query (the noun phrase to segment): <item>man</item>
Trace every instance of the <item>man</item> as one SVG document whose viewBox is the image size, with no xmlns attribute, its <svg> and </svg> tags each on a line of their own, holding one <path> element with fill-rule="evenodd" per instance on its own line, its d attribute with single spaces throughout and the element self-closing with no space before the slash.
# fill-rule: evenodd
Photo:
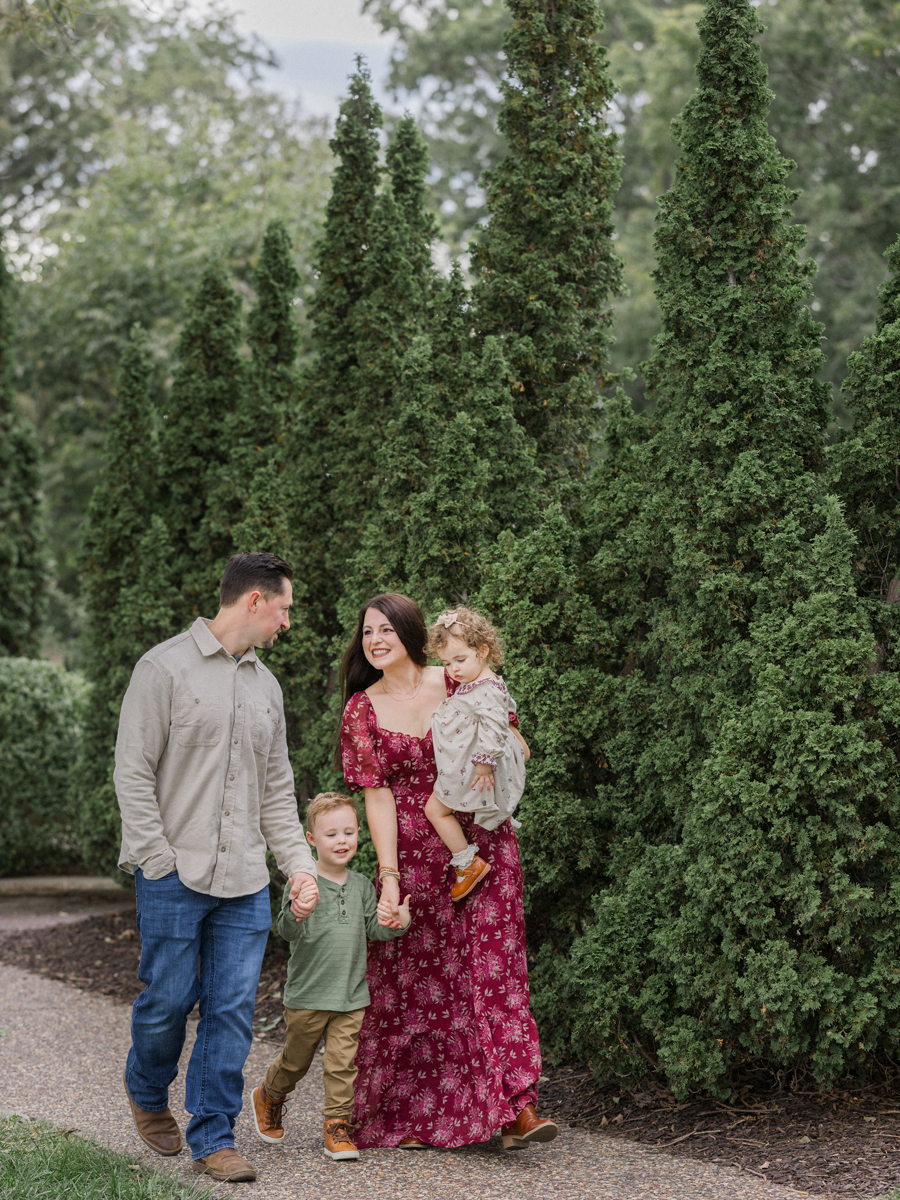
<svg viewBox="0 0 900 1200">
<path fill-rule="evenodd" d="M 185 1107 L 192 1115 L 185 1135 L 198 1172 L 223 1181 L 253 1181 L 256 1171 L 235 1150 L 233 1128 L 242 1106 L 243 1068 L 251 1043 L 255 994 L 271 919 L 268 891 L 267 844 L 291 884 L 291 895 L 307 917 L 318 900 L 315 867 L 299 821 L 287 749 L 282 693 L 271 672 L 258 660 L 253 647 L 271 648 L 281 630 L 289 629 L 292 569 L 273 553 L 251 553 L 232 557 L 220 583 L 220 610 L 213 621 L 198 617 L 189 630 L 149 650 L 136 666 L 121 709 L 114 779 L 124 827 L 119 866 L 135 875 L 138 927 L 142 943 L 139 977 L 148 985 L 133 1005 L 132 1044 L 125 1070 L 125 1087 L 139 1136 L 161 1155 L 178 1154 L 183 1144 L 178 1125 L 168 1109 L 168 1093 L 184 1043 L 187 1013 L 199 1002 L 200 1023 L 187 1071 Z"/>
</svg>

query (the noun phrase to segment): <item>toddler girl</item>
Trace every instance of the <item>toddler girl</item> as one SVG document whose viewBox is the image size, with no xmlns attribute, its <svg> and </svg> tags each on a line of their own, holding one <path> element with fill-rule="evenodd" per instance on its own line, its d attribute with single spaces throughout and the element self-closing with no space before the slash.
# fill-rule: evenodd
<svg viewBox="0 0 900 1200">
<path fill-rule="evenodd" d="M 478 855 L 478 846 L 468 843 L 453 811 L 473 812 L 476 824 L 493 831 L 514 812 L 524 789 L 526 755 L 522 744 L 509 727 L 509 714 L 517 708 L 503 681 L 491 671 L 489 664 L 501 665 L 503 656 L 498 634 L 486 618 L 472 610 L 463 608 L 441 614 L 430 631 L 428 653 L 439 658 L 450 676 L 461 686 L 434 711 L 431 728 L 438 775 L 424 812 L 449 851 L 458 875 L 450 896 L 459 901 L 487 876 L 491 866 Z"/>
</svg>

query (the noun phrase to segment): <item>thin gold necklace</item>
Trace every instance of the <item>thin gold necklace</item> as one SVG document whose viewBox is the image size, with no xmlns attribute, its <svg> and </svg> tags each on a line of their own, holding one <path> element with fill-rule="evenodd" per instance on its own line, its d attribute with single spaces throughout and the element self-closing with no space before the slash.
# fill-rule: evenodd
<svg viewBox="0 0 900 1200">
<path fill-rule="evenodd" d="M 393 692 L 386 686 L 383 675 L 380 681 L 384 692 L 393 698 L 401 700 L 405 700 L 415 698 L 421 688 L 424 677 L 424 670 L 422 670 L 417 684 L 412 691 L 406 694 Z"/>
</svg>

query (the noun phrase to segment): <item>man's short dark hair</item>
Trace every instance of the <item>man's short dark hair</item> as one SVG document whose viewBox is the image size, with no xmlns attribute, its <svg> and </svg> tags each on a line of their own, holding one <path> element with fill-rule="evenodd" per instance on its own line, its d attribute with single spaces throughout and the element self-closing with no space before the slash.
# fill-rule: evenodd
<svg viewBox="0 0 900 1200">
<path fill-rule="evenodd" d="M 277 555 L 266 552 L 250 552 L 234 555 L 227 564 L 220 583 L 220 603 L 222 607 L 229 607 L 237 602 L 247 591 L 258 590 L 266 600 L 283 593 L 286 581 L 293 580 L 293 569 Z"/>
</svg>

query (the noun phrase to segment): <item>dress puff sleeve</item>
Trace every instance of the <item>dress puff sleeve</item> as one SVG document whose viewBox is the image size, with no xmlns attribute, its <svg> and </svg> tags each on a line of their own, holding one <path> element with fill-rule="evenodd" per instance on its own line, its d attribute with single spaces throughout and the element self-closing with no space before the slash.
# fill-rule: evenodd
<svg viewBox="0 0 900 1200">
<path fill-rule="evenodd" d="M 358 692 L 351 697 L 344 710 L 341 728 L 341 753 L 345 779 L 351 793 L 367 787 L 374 788 L 391 786 L 375 746 L 375 723 L 374 710 L 364 692 Z"/>
<path fill-rule="evenodd" d="M 456 681 L 451 678 L 445 669 L 444 675 L 445 679 L 445 684 L 448 696 L 453 695 L 461 685 Z M 517 729 L 519 728 L 519 718 L 515 711 L 510 711 L 508 715 L 509 725 Z"/>
</svg>

